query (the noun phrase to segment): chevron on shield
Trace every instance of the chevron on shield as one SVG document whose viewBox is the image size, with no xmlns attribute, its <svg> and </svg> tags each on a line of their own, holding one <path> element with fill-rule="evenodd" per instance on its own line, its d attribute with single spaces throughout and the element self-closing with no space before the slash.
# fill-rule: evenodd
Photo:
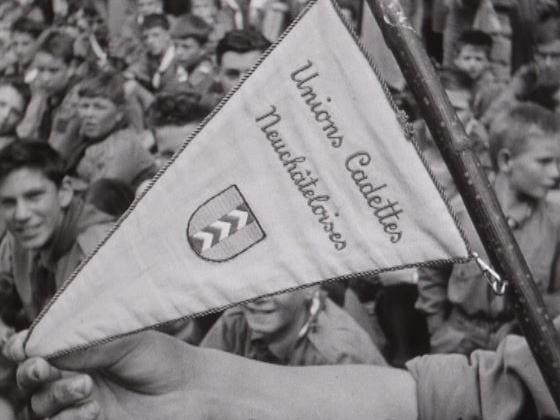
<svg viewBox="0 0 560 420">
<path fill-rule="evenodd" d="M 241 204 L 235 209 L 226 214 L 219 219 L 192 236 L 195 247 L 195 251 L 198 253 L 205 251 L 227 238 L 238 232 L 249 224 L 253 223 L 255 219 L 253 218 L 249 209 L 245 204 Z"/>
<path fill-rule="evenodd" d="M 189 221 L 188 234 L 188 240 L 194 252 L 204 259 L 215 261 L 225 261 L 239 254 L 264 238 L 264 234 L 249 206 L 236 186 L 231 186 L 210 199 L 196 210 Z"/>
</svg>

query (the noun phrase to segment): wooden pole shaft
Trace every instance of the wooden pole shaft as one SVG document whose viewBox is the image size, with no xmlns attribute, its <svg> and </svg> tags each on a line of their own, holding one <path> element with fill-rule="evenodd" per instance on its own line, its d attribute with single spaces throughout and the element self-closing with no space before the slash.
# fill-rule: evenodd
<svg viewBox="0 0 560 420">
<path fill-rule="evenodd" d="M 525 260 L 507 224 L 496 196 L 480 164 L 471 147 L 471 143 L 449 101 L 419 37 L 410 26 L 398 0 L 366 0 L 383 32 L 385 40 L 395 57 L 419 106 L 421 114 L 426 122 L 461 195 L 492 264 L 501 276 L 509 282 L 508 298 L 512 299 L 515 313 L 557 407 L 560 412 L 560 340 L 545 307 L 544 302 Z M 480 287 L 487 287 L 481 283 Z"/>
</svg>

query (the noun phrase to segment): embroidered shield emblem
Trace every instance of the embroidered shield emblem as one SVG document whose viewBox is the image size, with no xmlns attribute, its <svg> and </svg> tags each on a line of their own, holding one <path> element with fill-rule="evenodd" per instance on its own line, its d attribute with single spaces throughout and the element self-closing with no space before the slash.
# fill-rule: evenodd
<svg viewBox="0 0 560 420">
<path fill-rule="evenodd" d="M 231 259 L 245 251 L 265 238 L 265 234 L 249 205 L 237 187 L 233 185 L 203 203 L 192 215 L 187 226 L 187 236 L 190 246 L 197 255 L 206 260 L 221 262 Z"/>
</svg>

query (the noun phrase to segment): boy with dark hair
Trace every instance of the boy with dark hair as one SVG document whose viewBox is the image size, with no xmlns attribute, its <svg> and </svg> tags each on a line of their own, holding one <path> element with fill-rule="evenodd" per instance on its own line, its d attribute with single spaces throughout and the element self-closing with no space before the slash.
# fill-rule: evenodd
<svg viewBox="0 0 560 420">
<path fill-rule="evenodd" d="M 193 92 L 179 92 L 177 93 L 162 93 L 156 96 L 155 100 L 150 107 L 147 114 L 148 123 L 152 130 L 155 140 L 157 149 L 156 158 L 156 164 L 158 168 L 163 167 L 172 156 L 176 153 L 202 121 L 212 110 L 200 102 L 200 95 Z"/>
<path fill-rule="evenodd" d="M 125 74 L 126 78 L 132 78 L 141 83 L 144 88 L 153 93 L 164 90 L 172 90 L 182 83 L 186 83 L 187 74 L 177 60 L 176 52 L 176 48 L 172 40 L 170 32 L 170 24 L 168 18 L 162 14 L 151 14 L 144 17 L 141 27 L 142 37 L 145 53 L 140 61 L 129 67 Z"/>
<path fill-rule="evenodd" d="M 0 75 L 3 77 L 9 77 L 23 80 L 26 72 L 33 57 L 37 41 L 44 28 L 42 24 L 28 18 L 22 17 L 15 21 L 7 33 L 9 37 L 9 44 L 0 60 Z"/>
<path fill-rule="evenodd" d="M 187 14 L 177 18 L 171 29 L 171 36 L 177 49 L 177 53 L 179 60 L 188 64 L 197 59 L 204 51 L 205 44 L 207 43 L 209 34 L 211 29 L 207 23 L 201 18 L 197 16 Z"/>
<path fill-rule="evenodd" d="M 560 314 L 560 300 L 558 276 L 558 260 L 560 236 L 558 210 L 546 201 L 547 194 L 560 180 L 560 118 L 555 114 L 535 104 L 524 104 L 513 108 L 496 119 L 492 125 L 490 133 L 490 155 L 495 171 L 494 187 L 503 211 L 525 257 L 552 316 Z M 499 341 L 515 328 L 512 309 L 505 297 L 495 295 L 485 281 L 482 273 L 475 262 L 465 264 L 447 265 L 437 269 L 420 269 L 419 296 L 416 306 L 427 315 L 433 352 L 468 354 L 476 348 L 495 349 Z M 461 207 L 457 214 L 474 251 L 485 257 L 484 249 L 465 210 Z"/>
<path fill-rule="evenodd" d="M 173 25 L 171 30 L 171 34 L 176 50 L 177 61 L 185 73 L 183 76 L 191 87 L 196 88 L 212 77 L 214 71 L 214 67 L 207 50 L 206 46 L 211 29 L 209 25 L 200 17 L 193 15 L 183 15 L 178 18 Z"/>
<path fill-rule="evenodd" d="M 25 74 L 33 59 L 37 41 L 44 30 L 44 26 L 36 21 L 23 17 L 14 22 L 11 29 L 12 49 L 16 58 L 16 62 L 13 66 L 11 76 L 15 76 L 23 80 Z"/>
<path fill-rule="evenodd" d="M 263 53 L 271 44 L 260 32 L 254 29 L 245 29 L 243 30 L 233 30 L 228 32 L 219 42 L 216 48 L 216 55 L 218 66 L 222 65 L 224 55 L 229 52 L 232 52 L 240 54 L 256 51 Z"/>
<path fill-rule="evenodd" d="M 496 97 L 502 87 L 495 79 L 490 67 L 490 56 L 493 46 L 493 42 L 491 36 L 481 31 L 473 30 L 469 30 L 462 33 L 457 40 L 453 64 L 456 69 L 468 76 L 472 83 L 471 91 L 473 99 L 473 111 L 476 118 L 480 117 Z"/>
<path fill-rule="evenodd" d="M 18 127 L 18 136 L 23 139 L 49 141 L 55 148 L 59 141 L 75 129 L 73 122 L 75 114 L 75 104 L 71 88 L 74 84 L 74 77 L 75 67 L 73 61 L 73 48 L 74 40 L 68 35 L 62 32 L 52 31 L 41 40 L 29 69 L 25 77 L 31 91 L 31 99 L 23 119 Z"/>
<path fill-rule="evenodd" d="M 477 81 L 489 67 L 490 63 L 490 54 L 492 49 L 493 43 L 491 36 L 481 31 L 474 30 L 470 30 L 462 33 L 458 39 L 456 45 L 456 55 L 454 61 L 456 68 L 465 73 L 470 77 L 473 82 Z"/>
<path fill-rule="evenodd" d="M 229 92 L 242 77 L 251 70 L 262 54 L 271 44 L 260 32 L 252 29 L 234 30 L 227 33 L 219 42 L 216 49 L 216 53 L 217 63 L 219 67 L 218 76 L 225 93 Z"/>
<path fill-rule="evenodd" d="M 256 63 L 261 55 L 271 44 L 261 33 L 253 29 L 243 29 L 241 30 L 232 30 L 226 33 L 224 37 L 219 41 L 216 50 L 216 60 L 218 67 L 217 80 L 210 87 L 202 100 L 214 108 L 226 93 L 230 91 L 245 74 L 249 72 Z"/>
<path fill-rule="evenodd" d="M 544 67 L 557 67 L 560 63 L 560 10 L 555 10 L 557 11 L 545 15 L 541 18 L 536 26 L 534 34 L 534 39 L 537 47 L 534 50 L 534 61 L 541 64 Z"/>
<path fill-rule="evenodd" d="M 0 214 L 7 227 L 7 232 L 0 243 L 0 346 L 4 345 L 6 338 L 16 329 L 27 328 L 57 290 L 86 256 L 90 254 L 112 226 L 114 219 L 76 198 L 64 171 L 64 163 L 58 154 L 45 143 L 15 141 L 0 151 Z M 0 401 L 5 394 L 2 389 L 12 393 L 17 389 L 13 376 L 7 375 L 12 368 L 0 359 Z"/>
<path fill-rule="evenodd" d="M 27 142 L 15 142 L 0 151 L 0 212 L 7 225 L 8 232 L 0 244 L 0 269 L 3 286 L 0 301 L 2 323 L 14 324 L 18 321 L 28 324 L 32 321 L 61 284 L 71 273 L 81 260 L 91 252 L 112 224 L 113 218 L 94 210 L 75 197 L 69 181 L 65 174 L 65 163 L 58 154 L 45 143 Z M 15 301 L 21 304 L 23 318 L 17 313 L 8 313 L 7 309 L 12 308 Z"/>
</svg>

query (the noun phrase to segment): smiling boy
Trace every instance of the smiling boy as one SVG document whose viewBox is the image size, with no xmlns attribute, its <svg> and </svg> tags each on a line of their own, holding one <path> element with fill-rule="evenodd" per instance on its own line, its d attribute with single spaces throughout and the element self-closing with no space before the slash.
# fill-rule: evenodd
<svg viewBox="0 0 560 420">
<path fill-rule="evenodd" d="M 0 348 L 4 345 L 6 338 L 16 329 L 28 327 L 58 289 L 84 258 L 92 252 L 113 225 L 114 218 L 99 211 L 74 196 L 68 178 L 64 176 L 64 163 L 56 152 L 44 143 L 15 141 L 0 151 L 0 216 L 7 226 L 7 232 L 0 243 Z M 0 357 L 0 402 L 17 389 L 10 371 L 15 368 Z"/>
<path fill-rule="evenodd" d="M 5 220 L 8 232 L 0 244 L 0 277 L 2 286 L 0 295 L 2 320 L 0 324 L 20 322 L 27 325 L 34 319 L 56 290 L 78 265 L 95 247 L 112 225 L 113 218 L 96 210 L 75 197 L 68 179 L 64 173 L 64 163 L 55 151 L 43 143 L 17 141 L 11 144 L 0 152 L 0 215 Z M 13 312 L 16 301 L 21 305 L 22 313 Z"/>
<path fill-rule="evenodd" d="M 320 292 L 316 287 L 312 287 L 269 297 L 264 297 L 227 311 L 222 316 L 210 330 L 202 342 L 200 346 L 217 349 L 264 362 L 295 366 L 362 363 L 366 364 L 385 365 L 385 360 L 366 332 L 357 324 L 351 316 Z"/>
<path fill-rule="evenodd" d="M 558 260 L 560 240 L 558 210 L 545 201 L 547 194 L 560 180 L 559 166 L 560 160 L 560 121 L 557 115 L 537 105 L 525 104 L 513 108 L 497 118 L 490 129 L 490 157 L 496 173 L 494 187 L 503 211 L 533 274 L 534 279 L 542 293 L 549 310 L 554 316 L 560 312 Z M 456 352 L 466 354 L 477 348 L 495 349 L 501 339 L 515 328 L 513 311 L 508 300 L 495 294 L 489 287 L 476 263 L 443 266 L 439 269 L 420 269 L 418 308 L 426 314 L 431 335 L 432 352 L 440 353 Z M 485 258 L 485 252 L 465 210 L 457 212 L 473 249 Z"/>
</svg>

